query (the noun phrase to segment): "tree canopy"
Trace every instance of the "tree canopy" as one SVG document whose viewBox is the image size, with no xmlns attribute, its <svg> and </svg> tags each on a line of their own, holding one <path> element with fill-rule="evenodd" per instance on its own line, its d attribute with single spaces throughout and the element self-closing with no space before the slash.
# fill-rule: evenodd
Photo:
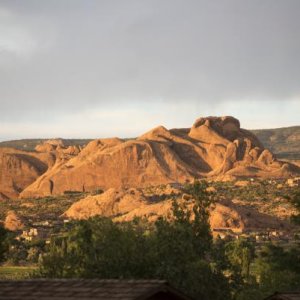
<svg viewBox="0 0 300 300">
<path fill-rule="evenodd" d="M 230 296 L 229 286 L 223 273 L 217 268 L 212 268 L 209 253 L 212 248 L 212 238 L 208 221 L 209 215 L 210 198 L 206 190 L 206 184 L 198 181 L 187 188 L 194 200 L 193 211 L 188 210 L 185 204 L 173 203 L 171 220 L 164 217 L 159 218 L 154 224 L 149 224 L 139 219 L 129 223 L 114 223 L 110 219 L 99 217 L 77 222 L 67 236 L 52 241 L 48 254 L 44 256 L 40 270 L 42 277 L 64 277 L 109 278 L 164 279 L 169 281 L 174 286 L 196 298 L 209 299 L 223 299 Z"/>
<path fill-rule="evenodd" d="M 232 240 L 228 241 L 219 239 L 213 241 L 209 221 L 209 209 L 214 199 L 212 195 L 207 192 L 207 184 L 203 181 L 197 181 L 185 187 L 185 191 L 191 195 L 191 200 L 173 202 L 172 211 L 170 217 L 160 217 L 153 224 L 144 219 L 136 219 L 131 222 L 117 223 L 108 218 L 99 217 L 73 222 L 67 234 L 52 239 L 48 251 L 43 257 L 40 264 L 39 276 L 51 278 L 73 278 L 132 279 L 162 279 L 166 280 L 175 287 L 196 299 L 234 299 L 239 300 L 262 299 L 280 289 L 285 290 L 290 290 L 300 286 L 300 251 L 297 247 L 286 249 L 268 243 L 258 251 L 253 243 L 246 239 Z"/>
</svg>

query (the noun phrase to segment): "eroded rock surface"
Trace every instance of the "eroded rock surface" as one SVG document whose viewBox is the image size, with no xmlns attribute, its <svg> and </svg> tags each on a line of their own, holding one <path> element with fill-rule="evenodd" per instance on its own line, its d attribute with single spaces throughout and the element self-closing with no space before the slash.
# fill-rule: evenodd
<svg viewBox="0 0 300 300">
<path fill-rule="evenodd" d="M 186 194 L 180 189 L 168 186 L 162 190 L 158 189 L 154 190 L 150 193 L 146 191 L 148 189 L 118 189 L 112 188 L 100 195 L 88 196 L 74 203 L 63 215 L 63 217 L 74 219 L 86 219 L 98 215 L 107 217 L 111 217 L 114 221 L 131 221 L 136 217 L 145 218 L 149 221 L 155 221 L 160 216 L 172 218 L 172 201 L 175 199 L 177 203 L 185 204 L 187 209 L 192 209 L 194 202 L 191 196 Z M 210 224 L 213 229 L 222 229 L 226 228 L 238 231 L 243 231 L 244 229 L 275 228 L 289 228 L 289 223 L 279 219 L 275 216 L 268 215 L 260 212 L 253 208 L 237 204 L 229 200 L 217 201 L 211 208 L 210 217 Z"/>
<path fill-rule="evenodd" d="M 31 152 L 7 148 L 0 148 L 0 199 L 23 197 L 38 197 L 62 194 L 66 191 L 91 191 L 97 189 L 145 187 L 151 185 L 166 184 L 172 182 L 184 182 L 199 178 L 207 177 L 219 180 L 232 180 L 237 178 L 250 177 L 277 178 L 290 176 L 299 173 L 299 167 L 285 162 L 278 161 L 270 151 L 264 148 L 258 139 L 250 132 L 241 128 L 238 120 L 232 117 L 208 117 L 197 119 L 191 128 L 169 130 L 162 126 L 157 127 L 135 139 L 127 140 L 116 138 L 94 140 L 85 147 L 72 146 L 66 147 L 61 139 L 55 139 L 44 142 L 36 147 L 35 151 Z"/>
<path fill-rule="evenodd" d="M 250 132 L 240 128 L 240 122 L 232 117 L 209 117 L 198 119 L 190 129 L 175 129 L 169 130 L 162 126 L 157 127 L 135 139 L 126 141 L 117 138 L 93 140 L 82 150 L 61 150 L 61 145 L 52 145 L 46 147 L 55 147 L 54 151 L 64 154 L 58 156 L 56 163 L 22 192 L 20 197 L 34 197 L 61 194 L 67 191 L 89 191 L 100 188 L 104 190 L 111 188 L 142 187 L 173 182 L 185 182 L 195 178 L 212 177 L 218 180 L 229 180 L 239 177 L 285 177 L 298 172 L 300 168 L 278 161 L 270 151 L 264 148 L 257 138 Z"/>
</svg>

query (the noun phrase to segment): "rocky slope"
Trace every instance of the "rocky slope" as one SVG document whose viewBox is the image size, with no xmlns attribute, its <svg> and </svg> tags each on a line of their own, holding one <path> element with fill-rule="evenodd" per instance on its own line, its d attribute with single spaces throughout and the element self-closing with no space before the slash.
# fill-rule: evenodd
<svg viewBox="0 0 300 300">
<path fill-rule="evenodd" d="M 37 146 L 41 144 L 47 143 L 50 140 L 46 139 L 22 139 L 18 140 L 0 141 L 0 148 L 12 148 L 20 150 L 29 151 L 34 151 Z M 61 141 L 60 142 L 66 147 L 73 146 L 83 147 L 91 141 L 91 139 L 66 139 L 59 138 L 51 140 Z"/>
<path fill-rule="evenodd" d="M 112 217 L 114 221 L 130 221 L 137 217 L 147 218 L 150 221 L 154 221 L 160 216 L 168 217 L 172 218 L 171 212 L 172 202 L 175 198 L 178 203 L 185 203 L 190 210 L 194 203 L 190 196 L 184 193 L 182 189 L 167 185 L 164 189 L 158 188 L 150 193 L 145 189 L 116 189 L 112 188 L 100 195 L 88 196 L 76 202 L 64 213 L 64 217 L 75 219 L 86 219 L 93 216 L 99 215 L 108 217 Z M 261 213 L 249 206 L 241 205 L 237 204 L 230 200 L 217 199 L 216 203 L 211 208 L 210 222 L 212 229 L 222 229 L 227 228 L 236 231 L 242 231 L 246 229 L 262 229 L 266 228 L 281 229 L 289 229 L 289 223 L 273 215 L 269 215 Z"/>
<path fill-rule="evenodd" d="M 296 160 L 300 160 L 300 126 L 295 126 L 291 127 L 271 129 L 264 129 L 248 130 L 251 132 L 259 139 L 264 146 L 272 151 L 278 158 L 283 159 Z M 4 141 L 0 142 L 0 148 L 14 148 L 20 150 L 30 151 L 34 151 L 35 147 L 47 141 L 47 139 L 24 139 L 18 140 Z M 78 146 L 83 147 L 93 140 L 90 139 L 60 139 L 65 147 L 72 146 Z"/>
<path fill-rule="evenodd" d="M 74 146 L 65 148 L 61 145 L 56 144 L 53 140 L 42 144 L 36 147 L 36 151 L 32 152 L 24 151 L 11 148 L 0 148 L 0 200 L 3 199 L 15 198 L 28 186 L 37 180 L 45 172 L 58 164 L 65 162 L 71 157 L 79 153 L 79 149 Z"/>
<path fill-rule="evenodd" d="M 254 134 L 241 128 L 238 120 L 232 117 L 210 117 L 198 119 L 190 129 L 176 129 L 168 130 L 162 126 L 155 128 L 134 140 L 125 141 L 117 138 L 93 140 L 80 152 L 69 159 L 58 162 L 23 191 L 20 197 L 34 197 L 61 194 L 67 191 L 88 191 L 100 188 L 105 190 L 110 188 L 131 187 L 142 187 L 173 182 L 183 182 L 202 177 L 211 177 L 221 180 L 239 177 L 281 177 L 290 176 L 300 170 L 292 165 L 278 161 L 270 151 L 264 148 Z"/>
<path fill-rule="evenodd" d="M 17 197 L 19 193 L 32 183 L 42 174 L 47 170 L 49 164 L 51 164 L 51 157 L 47 155 L 40 155 L 37 153 L 28 153 L 26 152 L 8 148 L 2 148 L 0 151 L 0 199 L 12 198 Z"/>
<path fill-rule="evenodd" d="M 270 129 L 252 130 L 253 133 L 260 139 L 264 146 L 268 148 L 277 155 L 280 159 L 300 160 L 300 126 L 295 126 L 293 127 L 282 128 L 274 129 Z"/>
</svg>

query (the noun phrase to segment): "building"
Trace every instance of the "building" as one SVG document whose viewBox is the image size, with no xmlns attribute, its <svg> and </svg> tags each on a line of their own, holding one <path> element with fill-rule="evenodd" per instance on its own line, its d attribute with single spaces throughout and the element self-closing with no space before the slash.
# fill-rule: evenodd
<svg viewBox="0 0 300 300">
<path fill-rule="evenodd" d="M 33 228 L 31 228 L 27 230 L 23 230 L 22 234 L 18 237 L 25 239 L 27 241 L 32 241 L 36 239 L 43 238 L 47 237 L 48 230 L 42 227 L 38 228 L 31 227 Z"/>
<path fill-rule="evenodd" d="M 297 292 L 289 292 L 281 293 L 277 292 L 274 294 L 264 299 L 267 300 L 300 300 L 300 291 L 295 291 Z"/>
<path fill-rule="evenodd" d="M 231 228 L 213 228 L 212 233 L 214 238 L 218 238 L 218 237 L 222 239 L 230 238 L 234 238 L 235 237 L 234 233 Z"/>
<path fill-rule="evenodd" d="M 9 281 L 0 281 L 0 300 L 31 300 L 35 299 L 44 300 L 77 300 L 81 299 L 90 300 L 111 300 L 111 299 L 126 300 L 192 300 L 167 284 L 167 282 L 159 280 L 114 280 L 84 279 L 31 279 L 33 280 Z"/>
</svg>

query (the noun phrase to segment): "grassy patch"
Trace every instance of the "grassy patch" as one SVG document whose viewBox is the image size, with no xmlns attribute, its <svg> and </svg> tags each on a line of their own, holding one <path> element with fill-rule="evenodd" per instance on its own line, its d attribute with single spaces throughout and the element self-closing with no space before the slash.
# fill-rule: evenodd
<svg viewBox="0 0 300 300">
<path fill-rule="evenodd" d="M 34 272 L 35 270 L 36 272 L 37 268 L 36 266 L 0 266 L 0 279 L 3 280 L 14 280 L 30 278 Z"/>
</svg>

